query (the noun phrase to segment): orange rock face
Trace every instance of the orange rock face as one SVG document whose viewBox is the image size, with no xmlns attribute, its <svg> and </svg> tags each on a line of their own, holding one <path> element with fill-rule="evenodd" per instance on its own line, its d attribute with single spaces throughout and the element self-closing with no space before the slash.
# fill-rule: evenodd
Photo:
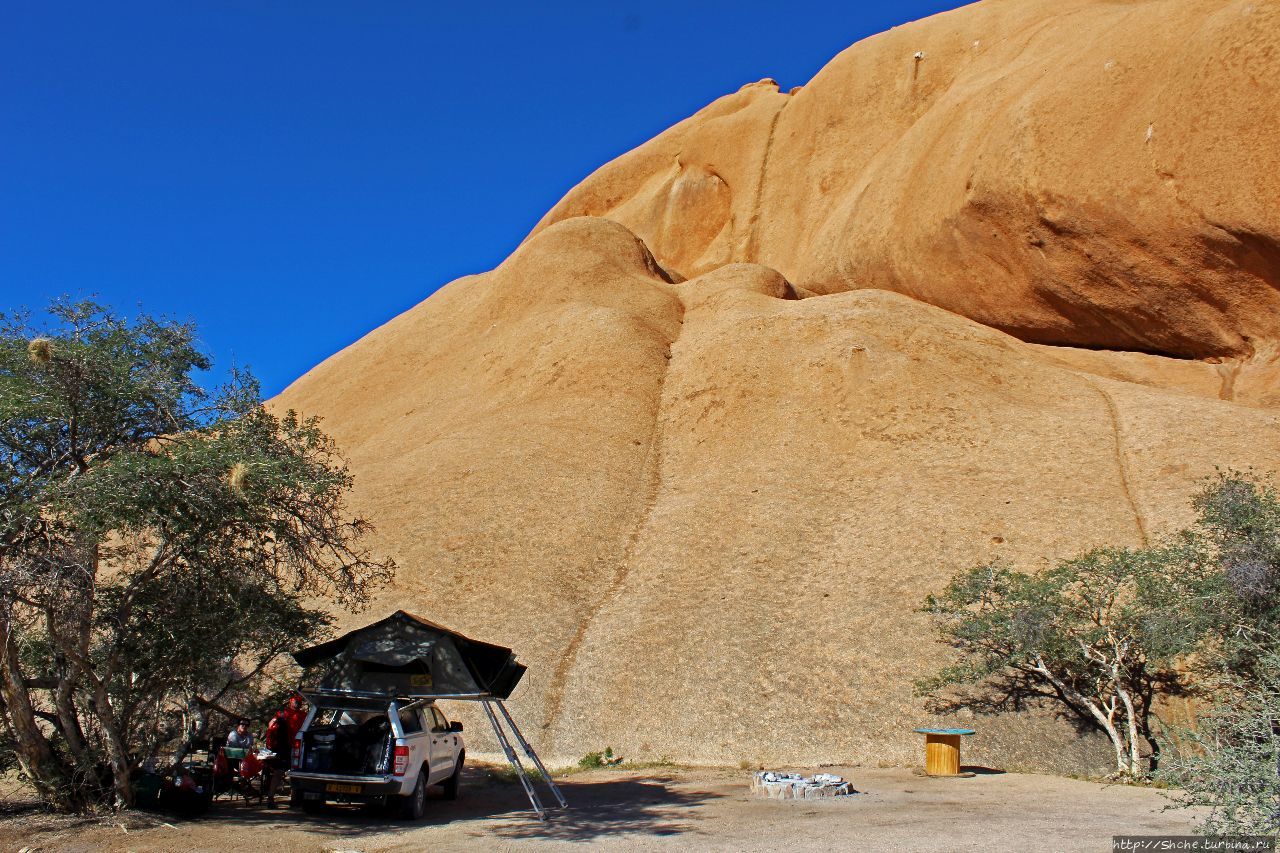
<svg viewBox="0 0 1280 853">
<path fill-rule="evenodd" d="M 1006 0 L 981 3 L 883 33 L 843 51 L 795 95 L 781 95 L 771 80 L 747 86 L 594 173 L 548 214 L 540 227 L 575 215 L 605 216 L 629 226 L 664 264 L 690 276 L 731 261 L 768 264 L 801 288 L 821 294 L 873 287 L 900 292 L 1031 341 L 1199 357 L 1267 355 L 1280 337 L 1280 127 L 1260 117 L 1280 113 L 1280 6 L 1272 2 L 1105 2 Z"/>
<path fill-rule="evenodd" d="M 403 572 L 374 611 L 403 607 L 515 648 L 531 668 L 512 705 L 541 749 L 559 763 L 608 746 L 628 758 L 721 763 L 918 762 L 914 726 L 962 720 L 929 716 L 911 686 L 946 660 L 918 606 L 960 568 L 997 558 L 1032 569 L 1098 544 L 1141 545 L 1188 521 L 1188 496 L 1215 465 L 1274 470 L 1280 455 L 1280 373 L 1276 361 L 1276 139 L 1277 3 L 1058 3 L 988 2 L 879 35 L 843 53 L 798 93 L 783 95 L 769 82 L 747 86 L 602 169 L 573 191 L 498 270 L 459 280 L 309 372 L 272 404 L 322 416 L 356 473 L 355 507 L 378 524 L 376 547 L 396 557 Z M 1107 750 L 1046 713 L 963 720 L 981 733 L 965 750 L 970 762 L 1054 770 L 1105 767 Z M 1063 343 L 1140 351 L 1092 351 Z"/>
</svg>

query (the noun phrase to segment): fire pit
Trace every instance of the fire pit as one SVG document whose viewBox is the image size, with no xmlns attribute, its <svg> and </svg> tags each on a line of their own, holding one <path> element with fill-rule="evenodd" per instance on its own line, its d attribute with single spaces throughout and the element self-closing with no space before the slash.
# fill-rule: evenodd
<svg viewBox="0 0 1280 853">
<path fill-rule="evenodd" d="M 771 771 L 762 771 L 753 775 L 751 787 L 753 793 L 775 799 L 816 799 L 851 795 L 858 792 L 851 785 L 841 777 L 831 774 L 817 774 L 808 778 L 797 774 L 780 773 Z"/>
</svg>

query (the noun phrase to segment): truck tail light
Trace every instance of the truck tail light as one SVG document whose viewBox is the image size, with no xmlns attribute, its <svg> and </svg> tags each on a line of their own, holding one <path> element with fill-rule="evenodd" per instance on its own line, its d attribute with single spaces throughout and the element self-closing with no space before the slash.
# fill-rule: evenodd
<svg viewBox="0 0 1280 853">
<path fill-rule="evenodd" d="M 394 749 L 393 775 L 398 776 L 404 776 L 407 770 L 409 759 L 409 747 L 404 744 L 397 744 Z"/>
<path fill-rule="evenodd" d="M 291 767 L 297 769 L 301 769 L 302 754 L 303 746 L 303 739 L 301 733 L 295 737 L 292 748 L 291 761 Z"/>
</svg>

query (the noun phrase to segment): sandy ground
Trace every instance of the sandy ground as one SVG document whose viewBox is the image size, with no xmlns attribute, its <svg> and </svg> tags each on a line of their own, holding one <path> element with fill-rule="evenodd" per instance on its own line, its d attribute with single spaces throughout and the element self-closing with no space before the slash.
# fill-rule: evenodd
<svg viewBox="0 0 1280 853">
<path fill-rule="evenodd" d="M 774 801 L 750 795 L 748 771 L 698 768 L 663 769 L 640 771 L 603 770 L 572 774 L 559 780 L 571 807 L 543 824 L 530 815 L 521 789 L 480 769 L 470 769 L 459 801 L 432 800 L 427 817 L 416 824 L 368 816 L 353 808 L 333 806 L 319 815 L 221 801 L 201 820 L 164 822 L 153 817 L 128 818 L 124 826 L 49 815 L 11 804 L 0 816 L 0 851 L 188 851 L 259 850 L 287 851 L 534 850 L 577 849 L 607 844 L 611 850 L 687 849 L 706 850 L 908 850 L 1109 851 L 1112 834 L 1189 834 L 1189 815 L 1182 811 L 1162 811 L 1168 801 L 1156 790 L 1094 783 L 1043 775 L 982 773 L 972 778 L 922 778 L 907 769 L 822 768 L 850 779 L 860 794 L 832 801 Z"/>
</svg>

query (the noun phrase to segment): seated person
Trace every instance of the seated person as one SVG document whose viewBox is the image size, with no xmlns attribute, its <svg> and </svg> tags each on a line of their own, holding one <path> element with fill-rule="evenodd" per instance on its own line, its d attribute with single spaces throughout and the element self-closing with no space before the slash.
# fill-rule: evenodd
<svg viewBox="0 0 1280 853">
<path fill-rule="evenodd" d="M 242 718 L 238 721 L 234 730 L 227 736 L 226 747 L 230 749 L 243 749 L 250 752 L 254 746 L 254 740 L 253 736 L 249 731 L 250 721 Z"/>
</svg>

